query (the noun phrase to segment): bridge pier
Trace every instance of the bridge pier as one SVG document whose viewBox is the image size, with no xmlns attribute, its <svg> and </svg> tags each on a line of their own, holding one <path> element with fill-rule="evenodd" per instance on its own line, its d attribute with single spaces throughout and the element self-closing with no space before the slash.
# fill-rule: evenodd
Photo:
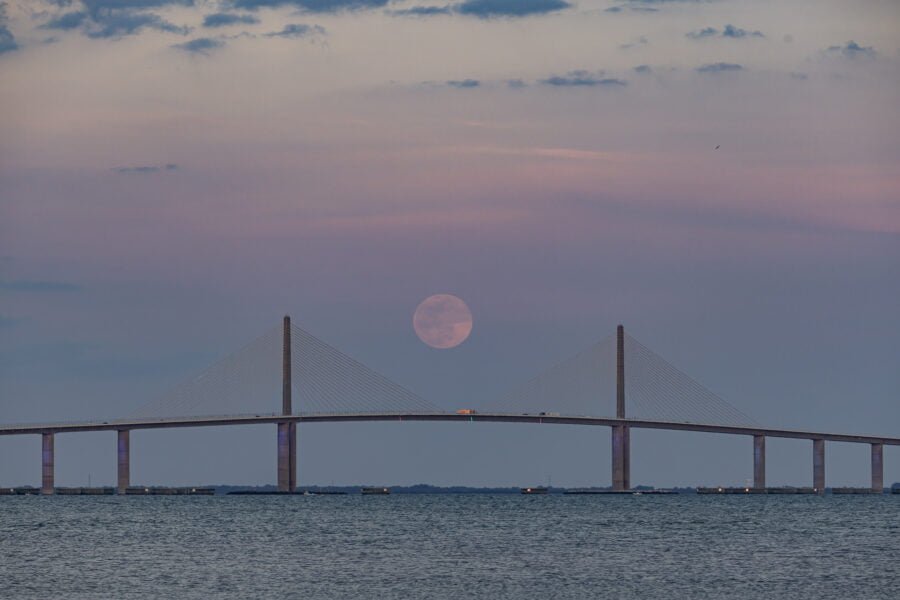
<svg viewBox="0 0 900 600">
<path fill-rule="evenodd" d="M 629 432 L 627 427 L 623 425 L 616 425 L 612 427 L 612 480 L 613 490 L 618 491 L 624 491 L 630 489 L 629 473 L 628 446 L 628 440 Z"/>
<path fill-rule="evenodd" d="M 873 443 L 871 446 L 871 482 L 872 490 L 882 494 L 884 488 L 883 469 L 883 443 Z"/>
<path fill-rule="evenodd" d="M 813 439 L 813 486 L 816 492 L 821 495 L 825 493 L 825 439 Z"/>
<path fill-rule="evenodd" d="M 756 489 L 766 489 L 765 444 L 766 439 L 764 435 L 753 435 L 753 454 L 754 458 L 753 477 L 753 487 Z"/>
<path fill-rule="evenodd" d="M 130 485 L 130 430 L 117 430 L 117 493 L 121 495 L 126 494 L 126 490 Z"/>
<path fill-rule="evenodd" d="M 54 433 L 42 433 L 42 479 L 41 494 L 46 495 L 51 495 L 55 493 L 54 474 Z"/>
<path fill-rule="evenodd" d="M 296 423 L 277 423 L 278 449 L 278 490 L 281 492 L 293 492 L 296 488 Z"/>
</svg>

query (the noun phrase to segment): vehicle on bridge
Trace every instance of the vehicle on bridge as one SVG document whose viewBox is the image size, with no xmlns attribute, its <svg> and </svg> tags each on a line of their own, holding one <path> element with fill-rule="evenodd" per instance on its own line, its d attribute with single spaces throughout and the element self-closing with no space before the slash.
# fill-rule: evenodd
<svg viewBox="0 0 900 600">
<path fill-rule="evenodd" d="M 464 408 L 462 409 L 458 409 L 455 413 L 462 415 L 473 415 L 478 413 L 475 409 L 468 408 Z"/>
</svg>

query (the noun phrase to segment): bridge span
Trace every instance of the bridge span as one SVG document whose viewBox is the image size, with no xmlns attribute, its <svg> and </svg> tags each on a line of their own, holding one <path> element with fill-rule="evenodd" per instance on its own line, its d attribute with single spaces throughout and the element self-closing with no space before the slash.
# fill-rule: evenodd
<svg viewBox="0 0 900 600">
<path fill-rule="evenodd" d="M 277 428 L 278 450 L 278 485 L 280 491 L 289 492 L 296 488 L 297 424 L 302 423 L 345 422 L 394 422 L 413 421 L 436 422 L 479 422 L 572 425 L 609 427 L 612 431 L 612 472 L 613 490 L 630 490 L 630 429 L 648 429 L 686 431 L 749 436 L 753 438 L 753 488 L 765 489 L 765 441 L 767 437 L 811 440 L 813 444 L 813 488 L 821 495 L 825 489 L 825 441 L 867 444 L 871 447 L 871 487 L 873 491 L 883 490 L 883 449 L 885 445 L 900 446 L 900 437 L 840 433 L 729 424 L 716 424 L 626 417 L 624 401 L 624 329 L 619 325 L 616 338 L 616 417 L 606 417 L 549 413 L 527 413 L 467 411 L 459 413 L 437 411 L 292 412 L 292 390 L 291 329 L 289 317 L 285 317 L 283 335 L 282 388 L 282 413 L 146 418 L 128 418 L 100 421 L 41 423 L 0 425 L 0 436 L 21 435 L 42 435 L 42 494 L 54 494 L 54 435 L 64 433 L 117 431 L 118 492 L 123 495 L 130 484 L 130 434 L 132 430 L 265 424 L 275 424 Z"/>
</svg>

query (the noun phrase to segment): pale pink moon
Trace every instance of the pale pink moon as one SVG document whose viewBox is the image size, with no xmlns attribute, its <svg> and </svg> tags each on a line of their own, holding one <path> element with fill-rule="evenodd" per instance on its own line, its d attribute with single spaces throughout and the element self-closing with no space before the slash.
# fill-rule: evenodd
<svg viewBox="0 0 900 600">
<path fill-rule="evenodd" d="M 473 326 L 472 314 L 465 302 L 458 297 L 448 294 L 437 294 L 429 297 L 422 301 L 417 307 L 413 317 L 413 326 L 416 333 L 422 342 L 434 348 L 443 349 L 453 348 L 465 341 L 470 334 Z"/>
</svg>

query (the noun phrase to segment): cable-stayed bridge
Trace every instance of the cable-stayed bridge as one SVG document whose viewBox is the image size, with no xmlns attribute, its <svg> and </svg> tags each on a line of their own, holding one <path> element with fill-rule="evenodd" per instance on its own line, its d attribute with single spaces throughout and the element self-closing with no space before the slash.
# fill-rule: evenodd
<svg viewBox="0 0 900 600">
<path fill-rule="evenodd" d="M 297 423 L 368 421 L 444 421 L 525 423 L 602 426 L 612 428 L 612 488 L 620 492 L 630 489 L 630 429 L 639 428 L 708 432 L 750 436 L 753 440 L 753 489 L 765 489 L 765 441 L 767 437 L 806 439 L 813 441 L 813 489 L 822 494 L 825 488 L 825 441 L 870 444 L 872 491 L 883 489 L 883 445 L 900 445 L 900 438 L 772 428 L 759 424 L 627 334 L 620 324 L 616 333 L 572 357 L 553 366 L 489 405 L 447 411 L 383 376 L 293 324 L 287 316 L 280 325 L 128 416 L 107 421 L 0 425 L 0 435 L 38 434 L 42 436 L 42 494 L 54 493 L 54 438 L 55 434 L 106 430 L 118 432 L 118 491 L 123 494 L 130 485 L 130 434 L 131 430 L 271 423 L 277 426 L 278 489 L 291 493 L 297 486 Z"/>
</svg>

